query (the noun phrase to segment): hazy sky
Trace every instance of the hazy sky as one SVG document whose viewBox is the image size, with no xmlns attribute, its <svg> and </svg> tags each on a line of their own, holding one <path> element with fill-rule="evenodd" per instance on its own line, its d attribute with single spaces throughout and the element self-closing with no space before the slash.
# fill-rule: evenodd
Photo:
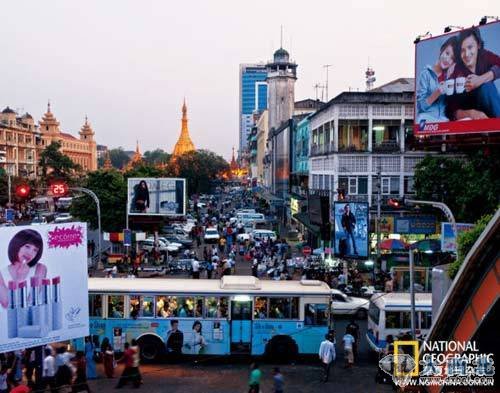
<svg viewBox="0 0 500 393">
<path fill-rule="evenodd" d="M 142 151 L 161 147 L 170 152 L 179 135 L 182 99 L 186 95 L 191 136 L 196 147 L 214 150 L 229 159 L 232 146 L 238 144 L 238 63 L 269 60 L 280 42 L 280 24 L 284 26 L 284 46 L 299 65 L 296 87 L 296 100 L 315 96 L 314 84 L 325 80 L 324 64 L 330 64 L 330 97 L 350 88 L 364 89 L 364 72 L 368 63 L 375 69 L 378 85 L 399 77 L 414 76 L 414 37 L 428 31 L 437 36 L 448 24 L 466 26 L 477 24 L 483 15 L 500 15 L 500 0 L 438 1 L 382 0 L 350 1 L 246 1 L 92 0 L 26 1 L 19 0 L 1 2 L 0 43 L 0 107 L 10 106 L 30 112 L 37 122 L 45 111 L 48 98 L 64 132 L 77 133 L 87 114 L 96 134 L 97 142 L 112 147 L 122 146 L 126 149 L 133 149 L 138 138 Z"/>
</svg>

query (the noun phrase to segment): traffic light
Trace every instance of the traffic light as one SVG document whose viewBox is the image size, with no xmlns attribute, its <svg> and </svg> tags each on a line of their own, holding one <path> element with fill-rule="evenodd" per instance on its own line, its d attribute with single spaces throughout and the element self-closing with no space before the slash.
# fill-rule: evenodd
<svg viewBox="0 0 500 393">
<path fill-rule="evenodd" d="M 338 190 L 337 188 L 338 200 L 338 201 L 342 201 L 346 199 L 346 197 L 345 190 L 340 188 Z"/>
<path fill-rule="evenodd" d="M 17 196 L 21 198 L 25 198 L 29 196 L 30 191 L 30 187 L 28 185 L 24 184 L 17 186 L 15 192 Z"/>
<path fill-rule="evenodd" d="M 393 207 L 391 208 L 396 208 L 396 209 L 400 208 L 404 205 L 404 201 L 403 199 L 391 198 L 388 201 L 388 206 Z"/>
<path fill-rule="evenodd" d="M 68 190 L 68 185 L 64 182 L 55 182 L 50 185 L 50 189 L 53 195 L 57 197 L 61 197 L 67 194 Z"/>
</svg>

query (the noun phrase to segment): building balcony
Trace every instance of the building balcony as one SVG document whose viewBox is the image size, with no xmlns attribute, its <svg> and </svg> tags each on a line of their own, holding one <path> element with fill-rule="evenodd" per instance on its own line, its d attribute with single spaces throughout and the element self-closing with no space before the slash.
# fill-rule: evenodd
<svg viewBox="0 0 500 393">
<path fill-rule="evenodd" d="M 377 144 L 373 144 L 372 148 L 372 152 L 377 153 L 399 153 L 400 151 L 400 147 L 397 141 L 393 141 L 389 140 L 390 141 L 382 141 L 381 143 Z"/>
</svg>

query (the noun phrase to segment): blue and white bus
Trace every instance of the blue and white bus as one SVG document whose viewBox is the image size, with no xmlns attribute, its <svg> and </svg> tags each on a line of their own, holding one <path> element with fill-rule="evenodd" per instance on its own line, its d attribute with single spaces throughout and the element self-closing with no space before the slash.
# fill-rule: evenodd
<svg viewBox="0 0 500 393">
<path fill-rule="evenodd" d="M 224 276 L 221 280 L 163 279 L 129 279 L 89 278 L 89 299 L 90 335 L 98 335 L 100 342 L 107 336 L 116 351 L 121 351 L 125 342 L 137 339 L 141 348 L 141 356 L 147 360 L 156 360 L 163 357 L 173 321 L 178 321 L 178 328 L 183 334 L 182 353 L 192 355 L 224 355 L 235 354 L 264 355 L 274 358 L 290 359 L 299 354 L 316 354 L 330 324 L 330 289 L 327 284 L 316 280 L 285 281 L 260 280 L 252 276 Z"/>
<path fill-rule="evenodd" d="M 386 348 L 388 335 L 392 335 L 395 340 L 400 335 L 410 331 L 411 327 L 411 302 L 409 293 L 392 292 L 394 293 L 382 293 L 373 295 L 370 300 L 368 310 L 368 330 L 366 335 L 367 341 L 371 349 L 376 352 L 381 352 Z M 415 293 L 416 331 L 417 335 L 426 335 L 430 328 L 432 323 L 432 293 Z"/>
</svg>

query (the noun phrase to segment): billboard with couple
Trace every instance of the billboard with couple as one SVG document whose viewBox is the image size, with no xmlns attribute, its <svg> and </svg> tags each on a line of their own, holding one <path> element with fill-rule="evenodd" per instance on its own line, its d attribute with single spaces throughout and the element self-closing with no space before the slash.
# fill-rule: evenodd
<svg viewBox="0 0 500 393">
<path fill-rule="evenodd" d="M 416 55 L 415 135 L 459 134 L 478 132 L 491 132 L 500 131 L 500 39 L 500 21 L 488 24 L 465 29 L 416 43 Z"/>
</svg>

